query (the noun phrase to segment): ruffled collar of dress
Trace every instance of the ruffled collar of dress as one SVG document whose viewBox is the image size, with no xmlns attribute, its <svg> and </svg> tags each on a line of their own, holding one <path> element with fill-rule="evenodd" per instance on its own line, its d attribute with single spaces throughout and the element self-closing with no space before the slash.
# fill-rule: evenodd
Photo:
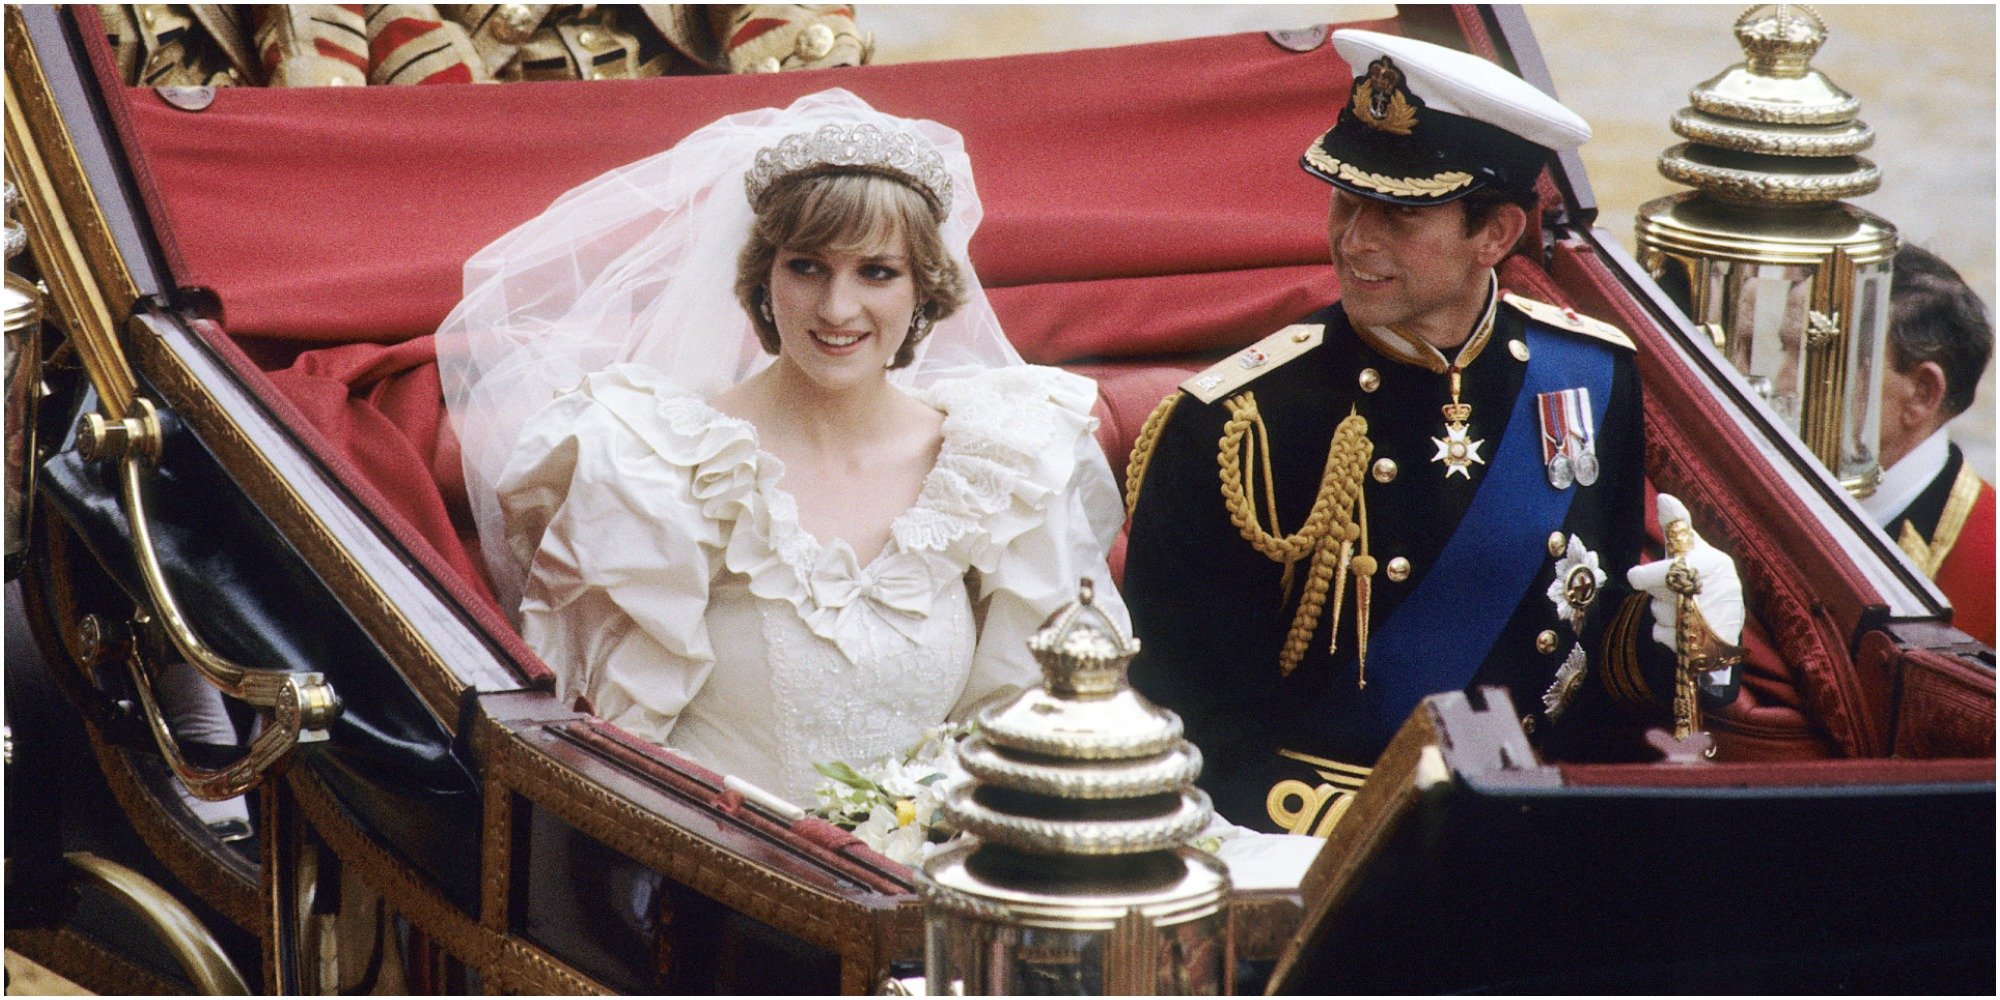
<svg viewBox="0 0 2000 1000">
<path fill-rule="evenodd" d="M 1008 542 L 1040 522 L 1074 465 L 1076 433 L 1089 433 L 1094 386 L 1083 378 L 1035 365 L 998 369 L 935 384 L 915 395 L 944 414 L 940 452 L 913 505 L 894 520 L 888 545 L 865 566 L 845 540 L 821 541 L 800 526 L 795 498 L 781 486 L 783 462 L 760 448 L 755 428 L 639 366 L 622 366 L 604 373 L 654 396 L 658 421 L 628 420 L 665 459 L 690 471 L 691 496 L 706 517 L 726 525 L 724 559 L 727 568 L 744 576 L 753 595 L 792 604 L 813 632 L 842 646 L 855 633 L 848 620 L 872 604 L 884 621 L 911 629 L 925 617 L 939 588 L 972 568 L 991 573 Z"/>
</svg>

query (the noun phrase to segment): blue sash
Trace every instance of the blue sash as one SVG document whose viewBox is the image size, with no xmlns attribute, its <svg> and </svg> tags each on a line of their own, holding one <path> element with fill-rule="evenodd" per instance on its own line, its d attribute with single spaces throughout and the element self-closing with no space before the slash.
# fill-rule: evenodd
<svg viewBox="0 0 2000 1000">
<path fill-rule="evenodd" d="M 1548 535 L 1562 527 L 1578 487 L 1558 491 L 1548 481 L 1541 448 L 1538 394 L 1582 386 L 1589 389 L 1594 427 L 1602 428 L 1611 392 L 1614 357 L 1610 348 L 1581 337 L 1554 332 L 1530 321 L 1524 331 L 1531 359 L 1505 432 L 1466 513 L 1435 563 L 1388 620 L 1373 630 L 1369 647 L 1368 694 L 1377 697 L 1378 746 L 1386 742 L 1425 696 L 1464 688 L 1482 665 L 1546 559 Z"/>
</svg>

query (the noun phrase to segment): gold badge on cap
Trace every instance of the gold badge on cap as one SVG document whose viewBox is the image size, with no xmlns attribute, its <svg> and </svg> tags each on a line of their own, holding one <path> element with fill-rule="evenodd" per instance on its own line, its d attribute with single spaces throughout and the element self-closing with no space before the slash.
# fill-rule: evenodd
<svg viewBox="0 0 2000 1000">
<path fill-rule="evenodd" d="M 1355 84 L 1350 106 L 1356 118 L 1368 127 L 1404 136 L 1410 135 L 1417 124 L 1416 110 L 1409 101 L 1403 73 L 1387 55 L 1370 62 L 1366 78 Z"/>
</svg>

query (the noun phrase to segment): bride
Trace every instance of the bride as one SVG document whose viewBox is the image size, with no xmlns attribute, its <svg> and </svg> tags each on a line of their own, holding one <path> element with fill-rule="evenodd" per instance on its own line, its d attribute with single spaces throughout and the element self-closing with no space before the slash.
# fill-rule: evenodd
<svg viewBox="0 0 2000 1000">
<path fill-rule="evenodd" d="M 1094 383 L 1063 371 L 1024 364 L 1006 340 L 966 257 L 981 211 L 960 135 L 940 124 L 885 116 L 842 89 L 712 122 L 667 151 L 589 181 L 467 262 L 464 299 L 439 330 L 440 363 L 488 569 L 527 642 L 559 675 L 558 694 L 635 733 L 802 805 L 812 804 L 818 761 L 870 762 L 914 745 L 927 729 L 995 696 L 1040 680 L 1024 642 L 1088 575 L 1121 626 L 1125 609 L 1108 587 L 1104 557 L 1123 511 L 1093 431 Z"/>
</svg>

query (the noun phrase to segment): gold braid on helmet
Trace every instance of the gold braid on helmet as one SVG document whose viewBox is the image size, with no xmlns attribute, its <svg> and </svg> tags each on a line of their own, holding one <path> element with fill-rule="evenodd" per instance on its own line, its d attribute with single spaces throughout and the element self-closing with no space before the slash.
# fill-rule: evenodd
<svg viewBox="0 0 2000 1000">
<path fill-rule="evenodd" d="M 1268 434 L 1251 391 L 1224 400 L 1229 414 L 1218 449 L 1221 489 L 1227 511 L 1242 537 L 1264 556 L 1286 565 L 1281 587 L 1289 594 L 1294 563 L 1310 554 L 1311 558 L 1302 595 L 1280 657 L 1281 671 L 1288 675 L 1302 658 L 1332 590 L 1334 609 L 1332 630 L 1336 643 L 1347 574 L 1356 576 L 1357 655 L 1364 670 L 1368 630 L 1369 580 L 1375 570 L 1375 560 L 1367 554 L 1366 513 L 1361 484 L 1372 452 L 1365 419 L 1353 412 L 1336 427 L 1313 506 L 1298 533 L 1277 535 L 1278 522 Z M 1260 522 L 1256 492 L 1261 481 L 1270 531 Z M 1259 475 L 1246 480 L 1243 469 L 1255 461 Z M 1250 440 L 1251 455 L 1244 455 L 1245 440 Z"/>
<path fill-rule="evenodd" d="M 1126 514 L 1129 519 L 1136 509 L 1140 492 L 1152 454 L 1157 445 L 1159 437 L 1172 413 L 1185 394 L 1177 389 L 1165 397 L 1148 416 L 1135 439 L 1128 461 L 1125 479 Z"/>
</svg>

